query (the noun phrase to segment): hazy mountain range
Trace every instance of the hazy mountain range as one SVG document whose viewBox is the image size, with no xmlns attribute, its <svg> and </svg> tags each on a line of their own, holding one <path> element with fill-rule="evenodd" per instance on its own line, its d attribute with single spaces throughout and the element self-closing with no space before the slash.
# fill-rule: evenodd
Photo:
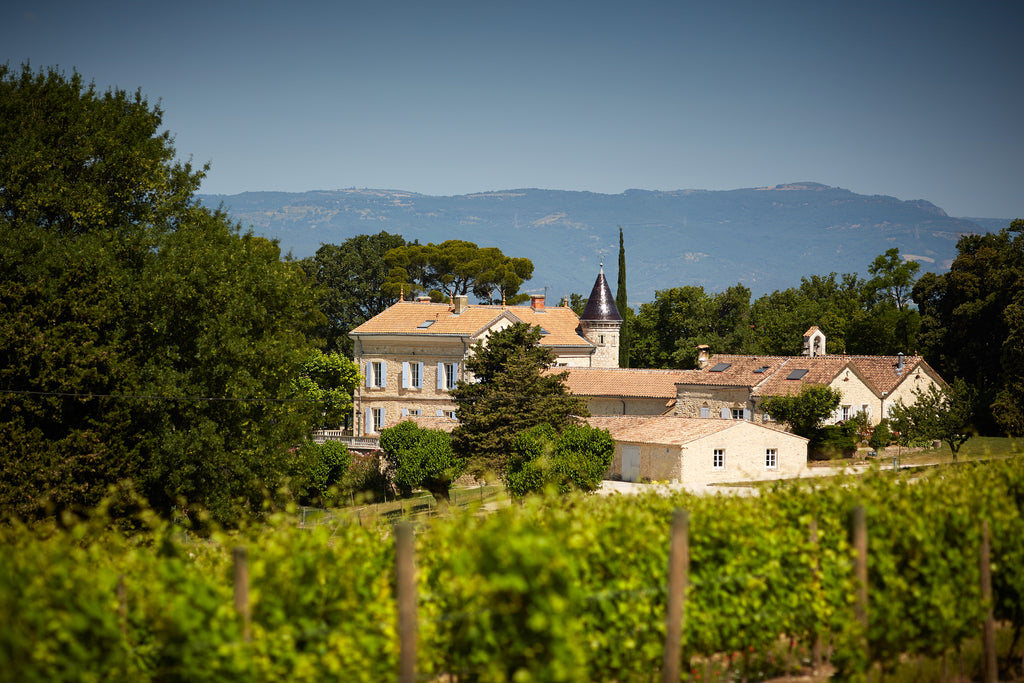
<svg viewBox="0 0 1024 683">
<path fill-rule="evenodd" d="M 801 275 L 855 272 L 865 275 L 873 258 L 892 247 L 921 263 L 922 271 L 945 271 L 956 254 L 955 243 L 963 233 L 996 231 L 1009 224 L 1009 219 L 953 218 L 928 201 L 861 195 L 842 189 L 809 182 L 727 191 L 682 190 L 664 191 L 631 190 L 615 195 L 568 191 L 525 189 L 454 196 L 431 196 L 392 190 L 353 189 L 297 193 L 251 192 L 234 195 L 200 195 L 201 200 L 213 209 L 221 205 L 233 219 L 260 235 L 279 239 L 282 249 L 298 258 L 313 255 L 322 243 L 338 244 L 355 235 L 385 231 L 424 243 L 460 239 L 500 248 L 506 255 L 529 257 L 535 265 L 534 277 L 524 285 L 524 291 L 546 291 L 551 305 L 571 291 L 588 295 L 602 259 L 613 290 L 616 286 L 619 225 L 623 228 L 626 252 L 628 296 L 631 306 L 652 300 L 656 290 L 685 285 L 700 285 L 715 292 L 741 281 L 757 295 L 799 285 Z"/>
</svg>

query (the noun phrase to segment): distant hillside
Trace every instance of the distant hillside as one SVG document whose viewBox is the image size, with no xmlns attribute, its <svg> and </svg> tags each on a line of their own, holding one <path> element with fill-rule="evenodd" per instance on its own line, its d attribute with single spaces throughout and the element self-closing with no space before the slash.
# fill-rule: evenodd
<svg viewBox="0 0 1024 683">
<path fill-rule="evenodd" d="M 530 189 L 442 197 L 387 190 L 344 190 L 297 193 L 255 192 L 232 195 L 203 195 L 200 199 L 213 208 L 222 205 L 235 220 L 258 234 L 279 239 L 284 250 L 299 258 L 311 255 L 324 243 L 339 243 L 355 235 L 387 231 L 423 243 L 455 239 L 471 240 L 482 246 L 497 246 L 508 255 L 529 257 L 535 264 L 535 276 L 525 287 L 531 291 L 546 291 L 552 303 L 571 291 L 587 295 L 603 258 L 610 282 L 616 279 L 619 225 L 624 228 L 630 303 L 650 302 L 656 290 L 685 285 L 700 285 L 715 292 L 742 281 L 755 295 L 798 285 L 802 275 L 865 271 L 875 256 L 894 246 L 921 263 L 923 270 L 943 271 L 949 267 L 960 234 L 998 229 L 1009 221 L 953 218 L 928 201 L 904 201 L 888 196 L 867 196 L 811 182 L 762 188 L 726 191 L 628 191 L 617 195 Z"/>
</svg>

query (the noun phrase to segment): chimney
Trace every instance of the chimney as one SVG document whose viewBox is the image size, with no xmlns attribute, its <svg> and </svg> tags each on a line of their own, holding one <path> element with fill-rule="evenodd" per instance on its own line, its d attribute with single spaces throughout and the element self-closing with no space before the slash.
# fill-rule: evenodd
<svg viewBox="0 0 1024 683">
<path fill-rule="evenodd" d="M 703 369 L 709 362 L 709 346 L 705 344 L 697 345 L 698 363 L 698 368 Z"/>
<path fill-rule="evenodd" d="M 416 301 L 419 303 L 431 303 L 431 297 L 427 295 L 421 295 L 417 297 Z"/>
<path fill-rule="evenodd" d="M 904 367 L 904 356 L 903 352 L 898 352 L 897 357 L 896 375 L 902 375 Z"/>
<path fill-rule="evenodd" d="M 463 312 L 468 308 L 468 295 L 458 295 L 453 298 L 454 306 L 454 314 L 459 315 Z"/>
<path fill-rule="evenodd" d="M 545 298 L 546 298 L 544 294 L 535 294 L 530 296 L 530 303 L 531 307 L 535 310 L 543 310 L 545 307 Z"/>
</svg>

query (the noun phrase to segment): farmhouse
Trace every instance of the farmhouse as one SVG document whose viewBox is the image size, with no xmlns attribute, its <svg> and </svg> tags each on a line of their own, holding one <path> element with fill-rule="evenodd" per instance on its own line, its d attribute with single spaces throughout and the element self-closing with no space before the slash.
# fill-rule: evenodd
<svg viewBox="0 0 1024 683">
<path fill-rule="evenodd" d="M 583 314 L 579 316 L 567 306 L 546 307 L 544 295 L 533 296 L 528 306 L 505 306 L 469 304 L 467 296 L 457 296 L 449 303 L 433 303 L 426 297 L 414 302 L 400 301 L 349 333 L 354 342 L 354 360 L 364 371 L 365 380 L 354 395 L 355 436 L 376 435 L 382 430 L 410 417 L 454 417 L 456 407 L 449 393 L 459 380 L 468 379 L 464 361 L 477 342 L 485 342 L 490 334 L 518 322 L 540 327 L 542 334 L 541 344 L 554 350 L 558 367 L 617 368 L 621 319 L 601 268 Z"/>
<path fill-rule="evenodd" d="M 661 481 L 691 485 L 793 478 L 807 475 L 807 439 L 751 422 L 715 419 L 688 418 L 672 416 L 600 416 L 587 419 L 591 426 L 609 430 L 615 442 L 615 454 L 607 476 L 628 481 Z"/>
</svg>

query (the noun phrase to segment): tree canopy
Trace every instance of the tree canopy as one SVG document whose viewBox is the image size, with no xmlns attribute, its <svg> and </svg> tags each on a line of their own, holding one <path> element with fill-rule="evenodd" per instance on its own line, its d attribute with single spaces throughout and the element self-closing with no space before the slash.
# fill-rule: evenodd
<svg viewBox="0 0 1024 683">
<path fill-rule="evenodd" d="M 613 459 L 615 446 L 609 431 L 584 425 L 569 424 L 559 433 L 549 424 L 543 423 L 517 435 L 513 440 L 504 476 L 508 490 L 513 497 L 521 498 L 532 493 L 541 493 L 550 488 L 560 493 L 575 491 L 592 492 L 598 489 Z"/>
<path fill-rule="evenodd" d="M 540 345 L 541 330 L 524 323 L 516 323 L 502 330 L 492 333 L 485 342 L 477 342 L 466 362 L 466 368 L 472 376 L 471 381 L 460 381 L 450 394 L 457 405 L 456 415 L 460 423 L 452 434 L 453 444 L 458 453 L 467 459 L 470 471 L 479 474 L 490 471 L 502 474 L 513 440 L 517 434 L 540 424 L 548 423 L 558 432 L 577 418 L 590 415 L 585 400 L 570 394 L 565 384 L 567 373 L 545 371 L 556 360 L 552 349 Z"/>
<path fill-rule="evenodd" d="M 449 434 L 441 430 L 421 428 L 411 420 L 406 420 L 393 427 L 381 431 L 380 441 L 389 473 L 400 492 L 407 496 L 414 488 L 423 488 L 429 491 L 440 501 L 449 501 L 451 484 L 465 471 L 466 460 L 454 452 Z"/>
<path fill-rule="evenodd" d="M 288 446 L 299 443 L 311 424 L 313 406 L 294 395 L 293 381 L 311 350 L 305 336 L 319 320 L 306 279 L 294 263 L 283 261 L 277 244 L 239 231 L 223 214 L 201 208 L 193 196 L 205 172 L 177 162 L 169 133 L 160 131 L 162 111 L 137 94 L 114 89 L 101 94 L 75 73 L 67 77 L 55 69 L 34 72 L 26 65 L 19 71 L 0 65 L 0 279 L 0 441 L 6 445 L 0 476 L 0 510 L 27 517 L 93 506 L 115 483 L 130 482 L 157 509 L 166 513 L 179 504 L 204 507 L 228 523 L 244 511 L 261 509 L 266 493 L 282 486 L 288 466 Z"/>
<path fill-rule="evenodd" d="M 495 247 L 481 248 L 474 243 L 462 240 L 448 240 L 439 244 L 413 244 L 394 248 L 386 254 L 385 261 L 390 269 L 384 289 L 391 295 L 396 297 L 403 290 L 409 297 L 418 292 L 425 292 L 437 301 L 446 300 L 457 295 L 466 295 L 472 292 L 481 302 L 513 305 L 527 300 L 529 296 L 517 293 L 523 283 L 533 276 L 533 264 L 529 259 L 508 257 Z"/>
<path fill-rule="evenodd" d="M 316 349 L 303 364 L 295 385 L 300 395 L 305 396 L 320 410 L 322 417 L 321 426 L 336 428 L 344 423 L 351 415 L 353 405 L 352 396 L 361 379 L 358 366 L 350 359 L 338 353 L 325 353 Z"/>
<path fill-rule="evenodd" d="M 352 355 L 352 342 L 348 335 L 349 331 L 383 311 L 398 300 L 399 291 L 392 292 L 385 284 L 390 267 L 385 263 L 385 255 L 393 249 L 406 246 L 406 241 L 400 236 L 382 231 L 374 235 L 358 235 L 346 240 L 341 245 L 323 244 L 314 256 L 299 261 L 303 268 L 317 284 L 317 302 L 327 321 L 317 332 L 323 340 L 323 349 Z"/>
<path fill-rule="evenodd" d="M 975 424 L 981 432 L 1024 435 L 1024 287 L 1024 220 L 1017 219 L 998 233 L 963 235 L 957 245 L 958 255 L 948 272 L 942 274 L 926 273 L 916 283 L 912 293 L 921 313 L 921 335 L 926 355 L 943 376 L 962 378 L 979 391 Z"/>
<path fill-rule="evenodd" d="M 960 378 L 945 387 L 930 385 L 926 391 L 915 390 L 915 402 L 908 406 L 899 401 L 891 409 L 889 421 L 891 427 L 900 432 L 901 440 L 905 442 L 909 439 L 937 439 L 948 443 L 955 461 L 961 447 L 974 433 L 972 422 L 977 395 L 977 391 Z"/>
<path fill-rule="evenodd" d="M 822 422 L 835 412 L 842 398 L 841 392 L 826 386 L 811 385 L 804 388 L 799 394 L 770 397 L 763 402 L 762 409 L 776 421 L 786 423 L 794 434 L 808 438 L 814 437 Z"/>
</svg>

